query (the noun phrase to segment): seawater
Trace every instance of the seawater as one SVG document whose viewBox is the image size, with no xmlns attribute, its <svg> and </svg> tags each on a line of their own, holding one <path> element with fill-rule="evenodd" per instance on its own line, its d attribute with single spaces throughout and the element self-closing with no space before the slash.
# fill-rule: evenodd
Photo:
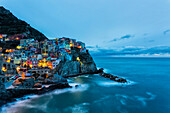
<svg viewBox="0 0 170 113">
<path fill-rule="evenodd" d="M 0 112 L 5 113 L 89 113 L 87 112 L 94 113 L 170 113 L 170 58 L 129 58 L 125 57 L 121 58 L 111 57 L 93 57 L 98 67 L 102 67 L 108 72 L 128 79 L 128 83 L 126 84 L 117 83 L 108 79 L 101 77 L 97 74 L 93 75 L 85 75 L 78 77 L 70 78 L 69 81 L 72 86 L 81 85 L 77 88 L 65 89 L 60 89 L 40 96 L 36 95 L 32 95 L 31 99 L 25 100 L 18 100 L 17 102 L 11 103 L 2 107 Z"/>
</svg>

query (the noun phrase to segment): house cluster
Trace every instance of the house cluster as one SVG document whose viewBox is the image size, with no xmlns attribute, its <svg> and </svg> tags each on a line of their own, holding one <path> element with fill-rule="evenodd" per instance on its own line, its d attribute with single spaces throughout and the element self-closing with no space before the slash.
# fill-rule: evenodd
<svg viewBox="0 0 170 113">
<path fill-rule="evenodd" d="M 57 38 L 52 40 L 48 40 L 40 41 L 33 39 L 29 39 L 24 35 L 16 35 L 9 37 L 6 36 L 8 35 L 0 35 L 1 42 L 6 43 L 4 42 L 9 43 L 6 41 L 13 41 L 17 40 L 21 42 L 20 43 L 15 49 L 9 49 L 11 48 L 5 49 L 7 48 L 0 47 L 0 55 L 3 56 L 5 62 L 12 63 L 16 65 L 18 65 L 18 71 L 20 68 L 25 69 L 30 71 L 35 71 L 40 74 L 39 70 L 43 71 L 46 70 L 45 72 L 50 74 L 50 70 L 55 69 L 60 62 L 60 61 L 71 60 L 72 60 L 72 56 L 71 51 L 72 48 L 79 48 L 80 50 L 80 52 L 86 52 L 85 43 L 78 41 L 74 40 L 76 39 L 64 38 L 66 37 L 61 38 Z M 6 67 L 4 67 L 3 66 L 2 71 L 6 71 Z"/>
</svg>

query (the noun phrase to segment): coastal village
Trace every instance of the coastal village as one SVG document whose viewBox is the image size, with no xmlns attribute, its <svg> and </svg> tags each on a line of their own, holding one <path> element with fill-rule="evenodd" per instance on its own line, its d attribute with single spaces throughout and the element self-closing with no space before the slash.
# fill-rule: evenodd
<svg viewBox="0 0 170 113">
<path fill-rule="evenodd" d="M 40 41 L 33 39 L 28 39 L 26 35 L 21 34 L 17 34 L 12 36 L 8 36 L 4 34 L 1 34 L 0 37 L 1 43 L 7 43 L 13 41 L 18 41 L 21 43 L 15 48 L 6 48 L 0 47 L 0 56 L 3 63 L 1 61 L 1 65 L 0 78 L 2 82 L 6 84 L 6 88 L 41 88 L 43 84 L 58 82 L 63 81 L 63 77 L 58 75 L 57 71 L 55 71 L 60 62 L 69 61 L 73 60 L 72 59 L 72 55 L 71 50 L 76 48 L 77 50 L 78 48 L 81 53 L 85 52 L 86 54 L 86 50 L 85 43 L 68 38 L 62 37 L 64 38 L 58 38 L 51 40 L 49 40 L 45 39 L 44 41 Z M 78 58 L 77 56 L 76 60 L 81 63 L 79 56 Z"/>
<path fill-rule="evenodd" d="M 65 37 L 53 39 L 49 39 L 43 34 L 37 30 L 32 27 L 24 21 L 21 20 L 16 17 L 8 10 L 3 7 L 0 7 L 0 68 L 0 106 L 1 106 L 9 102 L 16 101 L 16 99 L 30 94 L 41 94 L 58 89 L 67 88 L 71 88 L 67 80 L 68 77 L 73 77 L 86 74 L 98 74 L 101 76 L 117 82 L 126 83 L 126 79 L 108 73 L 104 73 L 103 68 L 98 70 L 96 65 L 92 57 L 86 48 L 84 43 L 80 41 L 73 39 Z M 72 87 L 78 88 L 82 86 L 76 85 Z"/>
</svg>

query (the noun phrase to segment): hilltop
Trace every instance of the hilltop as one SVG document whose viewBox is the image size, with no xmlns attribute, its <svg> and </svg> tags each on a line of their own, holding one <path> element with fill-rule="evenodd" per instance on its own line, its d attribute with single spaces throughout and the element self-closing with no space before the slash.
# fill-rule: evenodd
<svg viewBox="0 0 170 113">
<path fill-rule="evenodd" d="M 22 34 L 27 35 L 28 38 L 33 38 L 39 41 L 41 41 L 47 39 L 47 37 L 43 34 L 29 25 L 29 24 L 24 21 L 19 19 L 15 16 L 8 10 L 1 6 L 0 9 L 0 34 L 5 34 L 9 36 L 17 34 Z"/>
</svg>

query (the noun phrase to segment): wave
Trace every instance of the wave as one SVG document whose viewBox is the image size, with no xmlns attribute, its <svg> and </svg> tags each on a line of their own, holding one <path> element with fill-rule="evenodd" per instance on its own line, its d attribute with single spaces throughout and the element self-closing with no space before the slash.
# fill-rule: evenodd
<svg viewBox="0 0 170 113">
<path fill-rule="evenodd" d="M 11 113 L 13 112 L 16 113 L 20 112 L 16 110 L 19 110 L 14 108 L 23 108 L 21 107 L 30 108 L 35 108 L 40 110 L 44 112 L 46 112 L 47 108 L 47 106 L 48 102 L 50 101 L 50 97 L 51 99 L 53 94 L 55 94 L 56 95 L 68 92 L 79 92 L 87 90 L 89 87 L 89 85 L 87 84 L 73 83 L 69 83 L 72 88 L 58 89 L 57 89 L 52 92 L 47 93 L 42 95 L 27 95 L 21 98 L 18 98 L 17 101 L 11 103 L 7 103 L 9 104 L 3 106 L 0 111 L 2 113 Z M 45 96 L 48 95 L 49 99 L 48 99 L 49 101 L 47 101 L 43 104 L 41 105 L 32 105 L 28 103 L 34 99 L 38 98 L 42 98 L 40 97 Z M 76 87 L 74 86 L 79 85 Z M 85 106 L 85 103 L 84 104 Z"/>
<path fill-rule="evenodd" d="M 124 87 L 128 85 L 133 85 L 137 83 L 133 81 L 129 81 L 128 79 L 127 83 L 121 83 L 109 80 L 107 81 L 96 81 L 97 85 L 105 87 L 119 86 L 120 86 Z"/>
<path fill-rule="evenodd" d="M 18 111 L 14 108 L 19 107 L 25 107 L 25 103 L 32 101 L 30 100 L 32 99 L 40 97 L 39 95 L 27 95 L 21 98 L 18 98 L 16 99 L 17 101 L 9 103 L 3 106 L 2 107 L 0 112 L 3 113 L 18 113 Z M 26 107 L 35 107 L 33 106 L 29 105 L 31 106 L 27 105 Z"/>
<path fill-rule="evenodd" d="M 147 105 L 147 101 L 150 101 L 155 99 L 156 97 L 156 95 L 155 95 L 150 92 L 146 92 L 147 95 L 151 97 L 148 98 L 139 96 L 135 96 L 136 99 L 141 102 L 143 106 L 146 106 Z"/>
<path fill-rule="evenodd" d="M 72 88 L 61 89 L 55 90 L 56 91 L 53 93 L 58 94 L 69 92 L 76 92 L 81 91 L 79 92 L 87 90 L 89 87 L 89 85 L 87 84 L 74 83 L 70 83 L 69 83 L 71 87 L 72 85 Z M 77 86 L 77 87 L 74 86 L 78 85 Z"/>
<path fill-rule="evenodd" d="M 65 112 L 78 113 L 89 113 L 89 108 L 87 107 L 91 104 L 89 103 L 79 103 L 81 104 L 76 104 L 67 108 L 64 109 Z"/>
<path fill-rule="evenodd" d="M 130 96 L 122 94 L 117 94 L 115 95 L 118 101 L 119 100 L 122 106 L 123 105 L 128 105 L 130 107 L 131 106 L 136 107 L 140 107 L 136 105 L 140 105 L 143 106 L 143 107 L 147 105 L 147 101 L 151 101 L 155 99 L 156 97 L 156 95 L 155 95 L 150 92 L 146 92 L 147 95 L 151 97 L 137 96 Z"/>
<path fill-rule="evenodd" d="M 105 73 L 110 73 L 112 71 L 110 69 L 104 68 L 103 68 Z M 102 68 L 103 67 L 97 67 L 98 70 Z"/>
</svg>

